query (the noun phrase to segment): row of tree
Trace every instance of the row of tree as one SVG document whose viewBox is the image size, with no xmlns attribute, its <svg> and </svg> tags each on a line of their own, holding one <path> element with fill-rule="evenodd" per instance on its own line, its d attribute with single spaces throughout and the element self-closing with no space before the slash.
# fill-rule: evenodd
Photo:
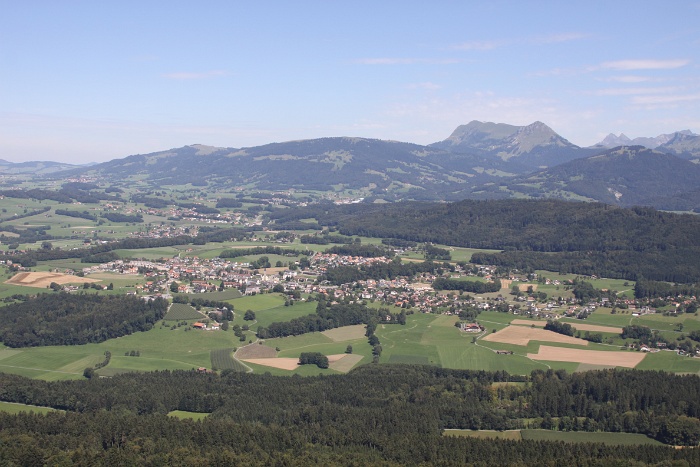
<svg viewBox="0 0 700 467">
<path fill-rule="evenodd" d="M 497 280 L 488 282 L 484 281 L 475 281 L 450 279 L 442 277 L 438 277 L 433 281 L 432 286 L 435 290 L 454 290 L 475 293 L 489 293 L 498 292 L 501 288 L 501 281 Z"/>
</svg>

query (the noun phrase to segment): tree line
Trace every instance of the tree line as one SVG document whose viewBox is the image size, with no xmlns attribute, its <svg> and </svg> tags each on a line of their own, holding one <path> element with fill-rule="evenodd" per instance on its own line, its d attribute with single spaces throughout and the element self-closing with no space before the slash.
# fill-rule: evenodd
<svg viewBox="0 0 700 467">
<path fill-rule="evenodd" d="M 262 339 L 299 335 L 311 332 L 319 332 L 344 326 L 374 323 L 375 327 L 379 321 L 390 322 L 400 322 L 399 318 L 386 320 L 387 315 L 392 315 L 385 309 L 374 309 L 360 303 L 347 303 L 329 304 L 325 299 L 320 298 L 315 313 L 296 318 L 286 322 L 274 322 L 266 327 L 258 327 L 257 336 Z M 405 324 L 405 315 L 403 315 L 403 324 Z"/>
</svg>

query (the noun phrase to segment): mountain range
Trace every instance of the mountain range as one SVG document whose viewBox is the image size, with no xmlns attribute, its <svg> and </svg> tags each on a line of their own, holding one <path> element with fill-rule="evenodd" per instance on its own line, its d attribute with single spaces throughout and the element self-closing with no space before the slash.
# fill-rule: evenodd
<svg viewBox="0 0 700 467">
<path fill-rule="evenodd" d="M 135 177 L 154 186 L 191 184 L 197 186 L 260 190 L 351 191 L 366 198 L 393 201 L 403 199 L 434 200 L 454 200 L 468 198 L 553 197 L 598 201 L 621 205 L 643 204 L 665 209 L 700 210 L 700 136 L 687 130 L 650 138 L 629 139 L 624 135 L 610 135 L 596 145 L 585 148 L 574 145 L 540 121 L 525 126 L 473 121 L 459 127 L 446 139 L 426 146 L 409 143 L 361 138 L 337 137 L 276 143 L 248 148 L 221 148 L 202 145 L 194 145 L 143 155 L 134 155 L 87 167 L 53 163 L 32 163 L 14 164 L 0 161 L 0 173 L 29 173 L 34 166 L 35 173 L 48 177 L 85 176 L 119 185 Z"/>
</svg>

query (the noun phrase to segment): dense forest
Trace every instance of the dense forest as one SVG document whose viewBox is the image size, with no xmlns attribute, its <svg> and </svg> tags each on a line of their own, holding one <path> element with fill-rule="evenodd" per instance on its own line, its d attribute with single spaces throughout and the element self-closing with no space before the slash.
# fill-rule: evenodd
<svg viewBox="0 0 700 467">
<path fill-rule="evenodd" d="M 266 327 L 258 327 L 257 336 L 262 339 L 299 335 L 311 332 L 323 331 L 344 326 L 373 323 L 373 325 L 381 321 L 390 322 L 400 322 L 398 318 L 394 319 L 387 309 L 380 309 L 370 308 L 360 303 L 345 303 L 331 304 L 320 298 L 315 313 L 299 317 L 286 322 L 274 322 Z M 401 324 L 405 324 L 405 314 L 403 318 Z M 393 319 L 386 321 L 387 316 Z"/>
<path fill-rule="evenodd" d="M 123 465 L 227 465 L 241 463 L 252 465 L 418 465 L 558 465 L 577 466 L 610 465 L 699 465 L 700 449 L 676 449 L 658 446 L 605 446 L 601 444 L 494 440 L 444 437 L 441 431 L 447 428 L 501 429 L 531 427 L 568 431 L 620 431 L 646 434 L 670 444 L 696 445 L 700 439 L 699 403 L 700 378 L 655 372 L 611 370 L 569 374 L 563 371 L 535 371 L 528 377 L 515 377 L 526 384 L 503 385 L 514 378 L 502 372 L 465 371 L 416 366 L 364 365 L 346 375 L 289 378 L 224 371 L 221 375 L 179 371 L 121 375 L 110 379 L 56 382 L 34 380 L 0 373 L 0 400 L 56 407 L 67 411 L 41 415 L 0 415 L 0 463 L 24 465 L 90 465 L 107 463 Z M 164 415 L 173 410 L 211 413 L 207 419 L 198 422 L 178 420 Z"/>
<path fill-rule="evenodd" d="M 99 342 L 137 332 L 151 329 L 154 323 L 164 317 L 168 307 L 168 302 L 160 298 L 148 301 L 139 298 L 122 295 L 103 296 L 83 293 L 75 294 L 61 292 L 40 294 L 34 298 L 5 306 L 0 308 L 0 341 L 10 347 L 25 347 L 55 345 L 76 345 Z"/>
<path fill-rule="evenodd" d="M 700 264 L 695 260 L 700 254 L 700 217 L 660 212 L 650 208 L 625 209 L 598 203 L 580 203 L 550 200 L 466 200 L 453 203 L 416 203 L 335 205 L 325 204 L 272 212 L 271 219 L 275 222 L 287 222 L 301 219 L 316 218 L 319 224 L 337 230 L 344 235 L 357 235 L 399 239 L 414 242 L 425 242 L 473 248 L 506 250 L 502 253 L 474 255 L 471 261 L 521 269 L 545 269 L 564 273 L 593 274 L 634 280 L 642 276 L 650 280 L 691 283 L 700 280 Z"/>
</svg>

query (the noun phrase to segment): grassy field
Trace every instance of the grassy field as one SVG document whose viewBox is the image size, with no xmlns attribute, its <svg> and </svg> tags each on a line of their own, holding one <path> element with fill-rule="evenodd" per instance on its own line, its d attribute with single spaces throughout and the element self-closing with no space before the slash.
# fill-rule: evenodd
<svg viewBox="0 0 700 467">
<path fill-rule="evenodd" d="M 484 439 L 503 439 L 519 441 L 522 439 L 521 430 L 507 430 L 503 431 L 489 430 L 470 430 L 450 429 L 443 432 L 443 436 L 466 437 Z"/>
<path fill-rule="evenodd" d="M 646 444 L 657 445 L 663 445 L 663 443 L 648 437 L 642 434 L 610 432 L 567 432 L 533 429 L 521 430 L 522 439 L 526 440 L 547 441 L 560 441 L 573 443 L 578 442 L 588 442 L 601 443 L 613 445 L 642 445 Z"/>
<path fill-rule="evenodd" d="M 49 407 L 43 407 L 28 405 L 17 403 L 4 402 L 0 402 L 0 412 L 4 412 L 12 414 L 16 414 L 24 412 L 31 412 L 36 413 L 43 414 L 56 411 L 57 410 Z"/>
<path fill-rule="evenodd" d="M 180 419 L 201 420 L 205 419 L 210 414 L 208 413 L 191 412 L 187 411 L 176 410 L 168 413 L 168 415 Z"/>
<path fill-rule="evenodd" d="M 164 318 L 164 320 L 186 320 L 201 319 L 206 317 L 191 306 L 187 304 L 177 303 L 173 303 L 170 307 L 167 313 Z"/>
<path fill-rule="evenodd" d="M 445 430 L 443 434 L 446 436 L 469 437 L 484 439 L 531 440 L 540 441 L 560 441 L 570 443 L 581 443 L 585 442 L 600 443 L 611 445 L 663 445 L 663 443 L 648 437 L 642 434 L 611 432 L 566 432 L 536 429 L 526 429 L 522 430 L 508 430 L 504 431 L 486 430 Z"/>
<path fill-rule="evenodd" d="M 97 371 L 99 375 L 107 376 L 132 371 L 226 367 L 213 361 L 220 353 L 244 345 L 231 331 L 203 331 L 169 321 L 157 323 L 152 330 L 96 344 L 12 349 L 0 346 L 0 371 L 46 380 L 80 379 L 84 369 L 102 361 L 106 350 L 112 353 L 110 365 Z M 383 350 L 379 363 L 424 364 L 456 369 L 503 370 L 513 374 L 527 374 L 536 369 L 564 369 L 571 372 L 588 368 L 576 362 L 533 361 L 526 357 L 527 353 L 537 353 L 542 342 L 532 341 L 526 346 L 478 340 L 474 343 L 474 334 L 460 332 L 454 325 L 458 318 L 454 316 L 426 314 L 408 315 L 406 325 L 380 324 L 376 331 Z M 326 355 L 343 354 L 350 344 L 354 354 L 362 356 L 361 365 L 372 361 L 372 350 L 362 333 L 334 329 L 335 340 L 321 333 L 310 333 L 299 336 L 265 340 L 265 345 L 280 349 L 279 357 L 295 358 L 305 351 L 317 351 Z M 252 329 L 246 332 L 246 341 L 255 340 L 254 331 L 260 325 L 266 326 L 275 321 L 285 321 L 314 312 L 317 302 L 298 302 L 293 306 L 284 307 L 284 298 L 279 294 L 263 294 L 233 299 L 236 317 L 232 324 L 249 325 Z M 678 356 L 675 352 L 663 351 L 649 355 L 638 365 L 638 369 L 657 369 L 675 372 L 700 374 L 700 359 Z M 516 316 L 506 313 L 482 312 L 478 320 L 488 331 L 504 329 Z M 334 369 L 322 370 L 315 367 L 303 366 L 291 371 L 251 364 L 246 366 L 257 372 L 285 375 L 294 374 L 335 374 Z M 597 311 L 585 322 L 593 324 L 599 316 L 602 324 L 619 325 L 619 316 Z M 620 346 L 589 344 L 586 348 L 593 350 L 618 351 Z M 256 310 L 256 321 L 243 321 L 243 312 L 246 308 Z M 548 345 L 568 348 L 585 348 L 573 344 L 546 343 Z M 498 349 L 514 351 L 514 355 L 500 355 L 493 352 Z M 126 356 L 132 351 L 138 351 L 139 356 Z M 675 318 L 657 317 L 670 320 Z"/>
</svg>

